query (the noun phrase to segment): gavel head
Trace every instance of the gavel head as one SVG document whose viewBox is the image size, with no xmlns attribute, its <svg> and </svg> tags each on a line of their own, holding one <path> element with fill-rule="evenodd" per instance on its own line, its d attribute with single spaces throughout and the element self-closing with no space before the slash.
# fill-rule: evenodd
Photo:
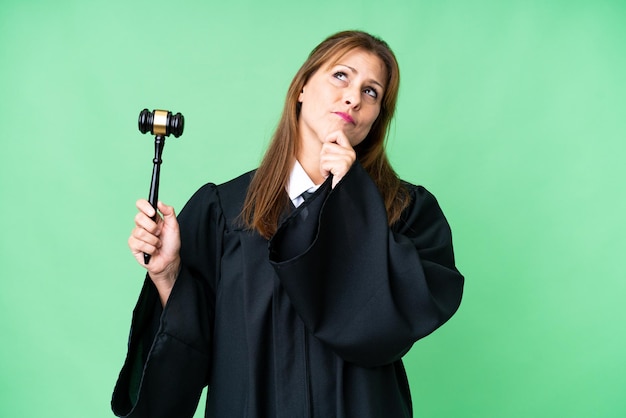
<svg viewBox="0 0 626 418">
<path fill-rule="evenodd" d="M 172 134 L 176 137 L 182 135 L 184 127 L 184 117 L 180 112 L 173 116 L 170 111 L 164 110 L 155 110 L 151 113 L 148 109 L 144 109 L 139 113 L 138 126 L 141 133 L 145 133 L 149 131 L 154 135 L 159 136 L 168 136 Z"/>
</svg>

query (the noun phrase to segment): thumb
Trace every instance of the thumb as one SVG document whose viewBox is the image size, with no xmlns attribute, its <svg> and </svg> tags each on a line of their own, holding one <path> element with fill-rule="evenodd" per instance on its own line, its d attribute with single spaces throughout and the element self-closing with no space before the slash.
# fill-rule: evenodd
<svg viewBox="0 0 626 418">
<path fill-rule="evenodd" d="M 165 222 L 171 222 L 171 220 L 176 218 L 175 209 L 171 206 L 169 206 L 160 201 L 159 201 L 157 205 L 157 206 L 159 210 L 163 216 Z"/>
</svg>

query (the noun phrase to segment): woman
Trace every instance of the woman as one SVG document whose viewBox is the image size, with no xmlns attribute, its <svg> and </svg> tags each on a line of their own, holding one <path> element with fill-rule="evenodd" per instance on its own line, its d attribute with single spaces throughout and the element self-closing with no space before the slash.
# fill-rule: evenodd
<svg viewBox="0 0 626 418">
<path fill-rule="evenodd" d="M 138 261 L 148 272 L 133 318 L 128 355 L 113 395 L 112 408 L 121 417 L 191 417 L 203 387 L 209 385 L 206 417 L 412 417 L 411 398 L 401 358 L 417 340 L 432 332 L 450 318 L 460 304 L 464 278 L 455 267 L 450 228 L 434 197 L 424 189 L 399 180 L 387 160 L 383 144 L 395 107 L 399 82 L 398 63 L 386 43 L 363 32 L 351 31 L 335 34 L 316 47 L 290 84 L 283 115 L 260 168 L 221 185 L 207 184 L 194 194 L 177 219 L 172 208 L 160 202 L 156 224 L 150 218 L 155 212 L 147 201 L 141 199 L 129 245 Z M 152 255 L 149 265 L 143 265 L 143 252 Z"/>
</svg>

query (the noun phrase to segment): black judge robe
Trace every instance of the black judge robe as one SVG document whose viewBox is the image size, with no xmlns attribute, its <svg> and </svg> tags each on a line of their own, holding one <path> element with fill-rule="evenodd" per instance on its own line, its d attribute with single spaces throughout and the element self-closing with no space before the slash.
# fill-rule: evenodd
<svg viewBox="0 0 626 418">
<path fill-rule="evenodd" d="M 113 393 L 112 409 L 120 417 L 192 417 L 204 386 L 209 385 L 205 417 L 266 417 L 289 418 L 312 417 L 396 418 L 413 416 L 407 377 L 401 359 L 415 341 L 431 333 L 449 319 L 460 305 L 464 279 L 455 266 L 450 228 L 434 197 L 426 189 L 406 183 L 412 201 L 398 222 L 389 229 L 383 201 L 371 178 L 357 162 L 333 190 L 327 180 L 312 197 L 288 215 L 269 243 L 257 233 L 241 227 L 238 219 L 252 172 L 221 185 L 207 184 L 195 193 L 178 217 L 181 230 L 181 270 L 165 308 L 161 309 L 158 293 L 147 277 L 133 315 L 127 358 Z"/>
</svg>

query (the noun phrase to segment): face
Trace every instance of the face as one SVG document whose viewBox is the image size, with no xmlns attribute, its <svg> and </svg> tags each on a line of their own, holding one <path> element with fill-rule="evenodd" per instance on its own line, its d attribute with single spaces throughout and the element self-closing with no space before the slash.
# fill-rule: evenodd
<svg viewBox="0 0 626 418">
<path fill-rule="evenodd" d="M 372 53 L 362 50 L 353 50 L 344 55 L 335 63 L 331 63 L 322 67 L 313 74 L 302 89 L 299 98 L 301 109 L 298 123 L 302 141 L 322 141 L 329 133 L 341 129 L 354 147 L 364 140 L 379 114 L 385 88 L 386 70 L 383 61 Z"/>
</svg>

